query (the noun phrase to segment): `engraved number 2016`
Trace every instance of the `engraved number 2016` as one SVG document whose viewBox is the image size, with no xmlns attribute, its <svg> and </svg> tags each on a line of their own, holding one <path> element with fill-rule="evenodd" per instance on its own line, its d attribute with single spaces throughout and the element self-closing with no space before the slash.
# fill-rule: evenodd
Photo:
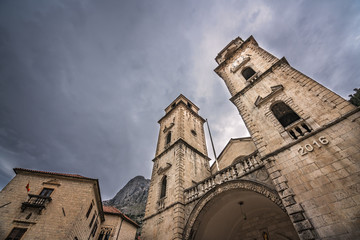
<svg viewBox="0 0 360 240">
<path fill-rule="evenodd" d="M 311 152 L 315 149 L 314 148 L 311 144 L 305 144 L 303 148 L 302 145 L 298 150 L 298 151 L 301 156 L 305 155 L 309 152 Z M 325 138 L 327 137 L 322 136 L 317 140 L 323 145 L 327 145 L 329 142 L 330 141 Z M 312 144 L 316 146 L 318 147 L 316 148 L 321 148 L 321 146 L 315 139 Z"/>
</svg>

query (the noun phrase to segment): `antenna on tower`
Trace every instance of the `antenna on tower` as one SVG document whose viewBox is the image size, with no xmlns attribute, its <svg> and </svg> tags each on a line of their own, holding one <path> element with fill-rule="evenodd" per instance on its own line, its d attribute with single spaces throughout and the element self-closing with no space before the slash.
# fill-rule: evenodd
<svg viewBox="0 0 360 240">
<path fill-rule="evenodd" d="M 216 154 L 213 142 L 211 133 L 208 120 L 206 118 L 206 121 L 208 129 L 211 142 L 214 155 L 216 167 L 217 169 L 217 171 L 219 171 L 219 167 Z"/>
</svg>

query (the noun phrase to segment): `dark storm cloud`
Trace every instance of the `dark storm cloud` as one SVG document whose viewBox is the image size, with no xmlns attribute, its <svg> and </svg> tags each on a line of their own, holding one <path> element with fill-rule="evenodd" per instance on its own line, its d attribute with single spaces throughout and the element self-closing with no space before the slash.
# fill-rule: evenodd
<svg viewBox="0 0 360 240">
<path fill-rule="evenodd" d="M 229 94 L 222 81 L 212 70 L 217 66 L 213 58 L 226 44 L 238 35 L 244 39 L 253 34 L 261 47 L 268 50 L 278 57 L 286 56 L 290 64 L 346 97 L 358 83 L 360 53 L 359 4 L 355 1 L 303 1 L 297 2 L 279 1 L 160 1 L 62 1 L 4 1 L 0 3 L 0 187 L 4 186 L 13 176 L 12 167 L 18 167 L 61 172 L 73 172 L 99 179 L 104 200 L 110 198 L 133 176 L 143 175 L 149 179 L 159 130 L 157 122 L 164 114 L 163 110 L 181 92 L 199 106 L 201 115 L 210 121 L 218 154 L 230 138 L 243 136 L 247 133 L 236 110 L 228 100 Z"/>
</svg>

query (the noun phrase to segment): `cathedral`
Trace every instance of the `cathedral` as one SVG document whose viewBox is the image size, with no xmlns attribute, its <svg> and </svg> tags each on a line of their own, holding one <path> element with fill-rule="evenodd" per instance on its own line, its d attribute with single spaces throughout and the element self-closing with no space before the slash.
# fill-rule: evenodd
<svg viewBox="0 0 360 240">
<path fill-rule="evenodd" d="M 338 95 L 292 67 L 284 57 L 279 59 L 260 47 L 251 35 L 246 41 L 238 37 L 230 42 L 215 58 L 218 65 L 215 70 L 227 87 L 231 95 L 230 101 L 235 105 L 249 132 L 251 137 L 231 139 L 218 157 L 216 163 L 210 166 L 205 139 L 204 128 L 205 119 L 200 116 L 198 107 L 183 95 L 176 98 L 165 110 L 165 115 L 159 120 L 160 128 L 151 179 L 141 237 L 142 240 L 195 239 L 217 240 L 222 239 L 276 240 L 303 239 L 358 239 L 360 232 L 360 118 L 359 109 Z"/>
</svg>

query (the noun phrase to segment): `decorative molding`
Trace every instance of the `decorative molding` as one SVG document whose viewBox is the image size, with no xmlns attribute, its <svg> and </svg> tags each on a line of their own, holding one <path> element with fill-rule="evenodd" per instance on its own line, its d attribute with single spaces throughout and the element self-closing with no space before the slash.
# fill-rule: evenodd
<svg viewBox="0 0 360 240">
<path fill-rule="evenodd" d="M 247 57 L 242 56 L 238 57 L 231 65 L 230 70 L 232 73 L 235 73 L 250 60 L 250 57 Z"/>
<path fill-rule="evenodd" d="M 12 221 L 16 224 L 19 224 L 27 226 L 34 224 L 37 224 L 35 223 L 37 222 L 24 220 L 16 219 Z"/>
<path fill-rule="evenodd" d="M 160 175 L 169 169 L 172 165 L 173 164 L 168 163 L 167 162 L 165 167 L 159 167 L 158 171 L 157 169 L 157 174 Z"/>
<path fill-rule="evenodd" d="M 175 124 L 173 121 L 172 124 L 171 122 L 169 127 L 166 127 L 165 125 L 163 132 L 165 133 L 172 128 Z"/>
<path fill-rule="evenodd" d="M 49 185 L 61 186 L 60 182 L 56 179 L 53 179 L 46 182 L 41 183 L 44 185 L 46 184 Z"/>
<path fill-rule="evenodd" d="M 263 98 L 260 96 L 258 96 L 255 102 L 255 106 L 258 107 L 262 104 L 269 100 L 270 99 L 275 95 L 284 89 L 283 85 L 279 84 L 281 85 L 272 86 L 271 89 L 271 93 L 270 93 L 266 96 Z"/>
<path fill-rule="evenodd" d="M 159 154 L 152 160 L 153 162 L 161 157 L 166 153 L 172 149 L 179 143 L 179 144 L 183 144 L 187 147 L 191 149 L 202 157 L 210 161 L 211 160 L 208 156 L 201 152 L 197 149 L 185 141 L 184 139 L 180 138 L 177 140 L 162 152 Z"/>
<path fill-rule="evenodd" d="M 11 202 L 7 202 L 9 203 L 6 203 L 0 206 L 0 208 L 4 207 L 10 204 L 11 204 Z"/>
<path fill-rule="evenodd" d="M 164 210 L 161 210 L 149 216 L 145 217 L 144 217 L 143 221 L 145 225 L 145 221 L 150 219 L 156 216 L 169 209 L 177 205 L 185 206 L 185 204 L 181 202 L 173 202 L 175 203 L 171 204 L 163 209 Z"/>
<path fill-rule="evenodd" d="M 252 35 L 246 40 L 242 42 L 237 48 L 233 49 L 232 48 L 230 52 L 229 50 L 229 46 L 228 46 L 220 52 L 220 56 L 219 53 L 217 58 L 221 56 L 222 55 L 223 57 L 221 58 L 223 58 L 219 64 L 215 69 L 215 72 L 219 71 L 222 67 L 226 66 L 229 61 L 231 61 L 232 57 L 241 50 L 243 50 L 248 43 L 252 43 L 257 46 L 258 46 L 258 44 Z M 223 52 L 225 52 L 226 51 L 225 55 Z M 225 56 L 226 54 L 226 58 Z"/>
</svg>

